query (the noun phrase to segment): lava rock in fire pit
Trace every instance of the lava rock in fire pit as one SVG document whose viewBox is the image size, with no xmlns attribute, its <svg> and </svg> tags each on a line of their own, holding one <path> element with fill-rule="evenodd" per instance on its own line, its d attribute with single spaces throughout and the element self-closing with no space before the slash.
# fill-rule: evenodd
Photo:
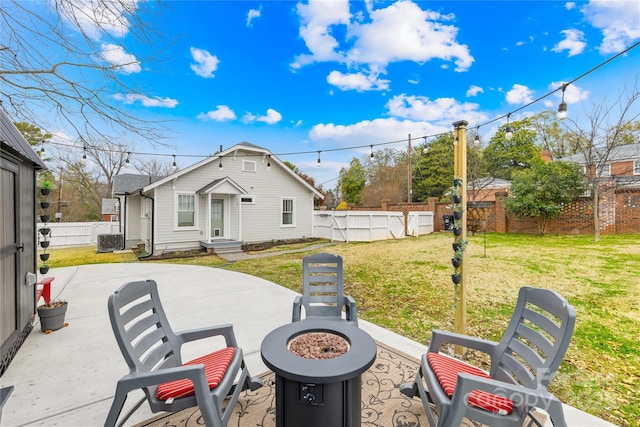
<svg viewBox="0 0 640 427">
<path fill-rule="evenodd" d="M 298 336 L 290 341 L 289 346 L 289 350 L 296 355 L 308 359 L 322 360 L 335 358 L 345 354 L 349 348 L 348 342 L 341 336 L 334 334 L 322 332 L 309 332 Z"/>
</svg>

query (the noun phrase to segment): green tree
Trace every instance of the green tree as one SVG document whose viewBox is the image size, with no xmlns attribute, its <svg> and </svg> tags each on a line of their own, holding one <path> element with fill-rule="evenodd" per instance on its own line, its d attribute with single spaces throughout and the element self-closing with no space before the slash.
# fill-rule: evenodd
<svg viewBox="0 0 640 427">
<path fill-rule="evenodd" d="M 520 217 L 528 217 L 537 218 L 539 233 L 544 234 L 549 221 L 558 217 L 562 212 L 564 207 L 584 192 L 585 184 L 580 168 L 575 164 L 563 162 L 539 162 L 524 170 L 514 172 L 511 190 L 513 195 L 505 199 L 505 209 L 508 214 Z"/>
<path fill-rule="evenodd" d="M 415 200 L 426 201 L 428 197 L 441 197 L 450 186 L 453 178 L 454 158 L 453 135 L 451 132 L 437 137 L 420 150 L 416 150 L 415 160 L 413 171 L 413 188 Z"/>
<path fill-rule="evenodd" d="M 339 180 L 340 192 L 345 202 L 357 205 L 361 203 L 362 197 L 362 192 L 366 183 L 365 169 L 359 159 L 353 158 L 348 169 L 342 168 L 339 174 Z"/>
<path fill-rule="evenodd" d="M 40 145 L 44 140 L 45 142 L 53 137 L 52 133 L 44 132 L 38 127 L 30 123 L 24 122 L 17 122 L 14 123 L 16 127 L 21 133 L 27 142 L 32 146 L 36 146 Z"/>
<path fill-rule="evenodd" d="M 527 118 L 519 121 L 514 121 L 510 123 L 513 135 L 511 139 L 507 139 L 505 135 L 506 125 L 500 127 L 497 133 L 492 137 L 483 154 L 489 173 L 494 177 L 506 179 L 511 179 L 513 172 L 531 167 L 536 162 L 541 161 L 540 153 L 541 151 L 540 147 L 536 145 L 536 133 L 533 127 L 533 118 Z"/>
</svg>

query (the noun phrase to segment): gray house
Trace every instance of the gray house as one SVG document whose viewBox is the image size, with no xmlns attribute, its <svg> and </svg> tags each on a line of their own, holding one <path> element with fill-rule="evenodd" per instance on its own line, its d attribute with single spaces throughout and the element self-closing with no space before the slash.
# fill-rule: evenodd
<svg viewBox="0 0 640 427">
<path fill-rule="evenodd" d="M 119 201 L 126 248 L 143 242 L 148 252 L 158 255 L 165 252 L 194 249 L 203 247 L 218 252 L 240 249 L 241 243 L 254 243 L 282 239 L 294 239 L 312 236 L 314 199 L 323 198 L 322 194 L 264 148 L 243 142 L 164 178 L 135 175 L 121 175 L 114 178 L 114 195 Z"/>
<path fill-rule="evenodd" d="M 37 263 L 36 208 L 37 172 L 47 168 L 4 111 L 0 106 L 0 182 L 2 198 L 1 207 L 0 259 L 2 284 L 1 290 L 0 325 L 1 358 L 0 375 L 5 371 L 32 328 L 31 318 L 35 312 L 35 288 Z"/>
</svg>

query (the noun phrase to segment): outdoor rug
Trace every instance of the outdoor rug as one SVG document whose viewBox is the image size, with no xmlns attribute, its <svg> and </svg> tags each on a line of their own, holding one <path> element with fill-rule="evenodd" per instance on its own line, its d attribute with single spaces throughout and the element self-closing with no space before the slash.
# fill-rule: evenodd
<svg viewBox="0 0 640 427">
<path fill-rule="evenodd" d="M 410 399 L 400 393 L 399 386 L 404 383 L 413 381 L 419 367 L 419 360 L 377 342 L 377 357 L 374 363 L 362 376 L 362 427 L 427 427 L 428 423 L 420 397 Z M 264 386 L 253 392 L 248 390 L 241 393 L 227 427 L 275 427 L 275 387 L 274 374 L 270 371 L 259 375 L 264 382 Z M 177 413 L 160 415 L 138 424 L 134 427 L 195 427 L 204 425 L 198 408 L 189 408 Z M 478 427 L 482 425 L 466 419 L 462 425 L 466 427 Z M 525 427 L 536 425 L 526 421 Z"/>
</svg>

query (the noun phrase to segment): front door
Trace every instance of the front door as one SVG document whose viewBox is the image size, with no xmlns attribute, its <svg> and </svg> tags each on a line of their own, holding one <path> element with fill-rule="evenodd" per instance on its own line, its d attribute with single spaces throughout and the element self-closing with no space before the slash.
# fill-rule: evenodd
<svg viewBox="0 0 640 427">
<path fill-rule="evenodd" d="M 224 199 L 212 198 L 211 201 L 211 237 L 212 239 L 224 237 L 225 220 L 224 215 Z"/>
</svg>

